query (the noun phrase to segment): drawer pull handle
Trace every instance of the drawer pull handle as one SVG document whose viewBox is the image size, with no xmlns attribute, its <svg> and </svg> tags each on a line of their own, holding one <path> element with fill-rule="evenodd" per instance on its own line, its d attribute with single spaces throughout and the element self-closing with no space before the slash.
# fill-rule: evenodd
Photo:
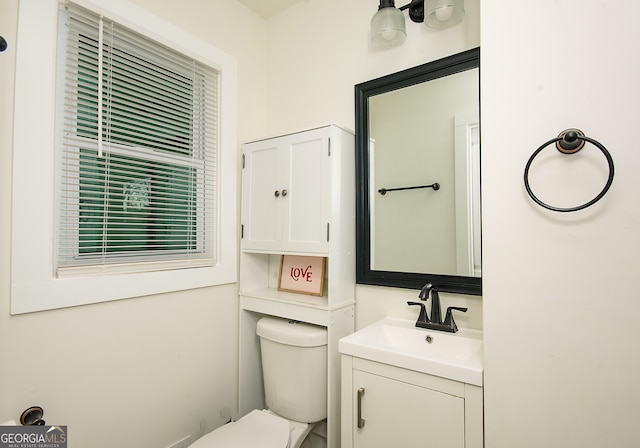
<svg viewBox="0 0 640 448">
<path fill-rule="evenodd" d="M 363 397 L 365 393 L 365 389 L 363 388 L 359 388 L 357 392 L 357 428 L 362 429 L 365 425 L 365 421 L 362 417 L 362 397 Z"/>
</svg>

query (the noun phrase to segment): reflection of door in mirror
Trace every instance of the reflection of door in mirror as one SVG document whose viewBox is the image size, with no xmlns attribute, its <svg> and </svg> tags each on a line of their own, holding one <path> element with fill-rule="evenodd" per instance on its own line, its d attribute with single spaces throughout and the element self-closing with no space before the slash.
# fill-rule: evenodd
<svg viewBox="0 0 640 448">
<path fill-rule="evenodd" d="M 427 273 L 480 277 L 479 178 L 479 122 L 477 118 L 479 82 L 478 69 L 476 68 L 400 89 L 369 97 L 369 172 L 371 231 L 371 269 L 383 271 Z M 421 188 L 395 191 L 382 195 L 378 190 L 429 185 L 437 182 L 441 189 Z M 462 145 L 461 156 L 456 155 L 456 145 Z"/>
<path fill-rule="evenodd" d="M 458 113 L 455 117 L 455 189 L 456 225 L 456 244 L 457 274 L 462 276 L 481 277 L 481 260 L 480 181 L 480 135 L 479 110 L 475 108 L 470 110 Z"/>
</svg>

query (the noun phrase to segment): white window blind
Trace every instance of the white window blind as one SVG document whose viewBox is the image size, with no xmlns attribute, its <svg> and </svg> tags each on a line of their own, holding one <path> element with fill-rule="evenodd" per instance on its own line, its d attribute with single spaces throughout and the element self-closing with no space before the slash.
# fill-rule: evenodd
<svg viewBox="0 0 640 448">
<path fill-rule="evenodd" d="M 64 73 L 58 84 L 59 115 L 62 119 L 58 141 L 57 194 L 57 272 L 60 276 L 70 272 L 98 270 L 132 271 L 215 265 L 216 261 L 218 102 L 218 71 L 79 6 L 68 4 L 61 8 L 62 39 L 59 46 L 64 52 Z"/>
</svg>

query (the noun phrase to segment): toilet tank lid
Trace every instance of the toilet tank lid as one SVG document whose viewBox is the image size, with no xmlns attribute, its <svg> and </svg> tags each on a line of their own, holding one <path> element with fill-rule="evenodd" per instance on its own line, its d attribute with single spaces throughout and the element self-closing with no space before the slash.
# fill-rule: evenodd
<svg viewBox="0 0 640 448">
<path fill-rule="evenodd" d="M 257 324 L 256 332 L 258 336 L 272 341 L 288 345 L 304 347 L 309 347 L 322 346 L 327 344 L 327 328 L 297 321 L 267 316 L 260 319 Z"/>
</svg>

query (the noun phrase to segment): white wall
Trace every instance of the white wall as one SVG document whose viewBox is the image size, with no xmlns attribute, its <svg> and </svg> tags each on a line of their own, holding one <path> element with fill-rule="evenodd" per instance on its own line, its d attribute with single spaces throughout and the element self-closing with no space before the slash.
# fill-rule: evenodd
<svg viewBox="0 0 640 448">
<path fill-rule="evenodd" d="M 479 0 L 465 0 L 466 17 L 463 23 L 443 31 L 435 32 L 420 24 L 413 23 L 407 18 L 407 40 L 402 46 L 387 50 L 376 50 L 369 46 L 369 27 L 371 18 L 377 10 L 378 2 L 374 0 L 307 0 L 299 3 L 268 21 L 269 30 L 268 81 L 268 132 L 274 134 L 303 129 L 333 122 L 354 130 L 354 86 L 359 83 L 479 46 L 480 42 Z M 392 315 L 411 319 L 416 318 L 416 310 L 406 305 L 406 301 L 417 299 L 418 290 L 357 286 L 356 291 L 356 326 L 360 328 L 387 315 Z M 456 321 L 462 326 L 482 328 L 482 300 L 478 297 L 442 293 L 441 297 L 447 306 L 468 306 L 469 312 L 456 316 Z M 398 0 L 397 6 L 405 4 Z"/>
<path fill-rule="evenodd" d="M 9 49 L 0 56 L 0 421 L 19 418 L 22 411 L 34 404 L 43 406 L 47 423 L 69 425 L 69 448 L 89 447 L 100 448 L 114 447 L 162 448 L 189 434 L 196 438 L 218 426 L 234 414 L 237 407 L 237 284 L 10 317 L 10 233 L 13 96 L 18 0 L 3 0 L 0 16 L 0 33 L 9 41 Z M 136 1 L 153 13 L 182 27 L 214 46 L 237 58 L 239 75 L 238 122 L 238 142 L 263 130 L 266 125 L 264 84 L 266 23 L 235 1 L 210 3 L 197 0 L 163 1 Z"/>
<path fill-rule="evenodd" d="M 583 1 L 577 0 L 525 2 L 489 0 L 482 2 L 481 17 L 482 34 L 481 79 L 483 218 L 483 241 L 486 447 L 492 448 L 637 446 L 640 439 L 640 386 L 640 359 L 637 348 L 640 303 L 637 285 L 637 255 L 640 248 L 640 202 L 636 197 L 640 156 L 636 134 L 640 70 L 637 30 L 640 4 L 630 0 L 613 4 L 606 0 Z M 566 128 L 577 127 L 606 146 L 612 154 L 616 169 L 614 184 L 603 200 L 587 210 L 570 214 L 552 213 L 532 204 L 523 187 L 523 168 L 534 150 Z M 587 195 L 601 190 L 606 178 L 606 163 L 601 156 L 588 164 L 580 163 L 598 151 L 590 144 L 578 154 L 565 157 L 551 148 L 552 158 L 531 177 L 547 182 L 536 191 L 550 202 L 577 205 L 591 199 Z M 590 170 L 595 173 L 588 179 L 580 173 Z M 572 188 L 571 183 L 581 185 L 585 192 Z M 564 191 L 574 191 L 568 198 Z"/>
</svg>

